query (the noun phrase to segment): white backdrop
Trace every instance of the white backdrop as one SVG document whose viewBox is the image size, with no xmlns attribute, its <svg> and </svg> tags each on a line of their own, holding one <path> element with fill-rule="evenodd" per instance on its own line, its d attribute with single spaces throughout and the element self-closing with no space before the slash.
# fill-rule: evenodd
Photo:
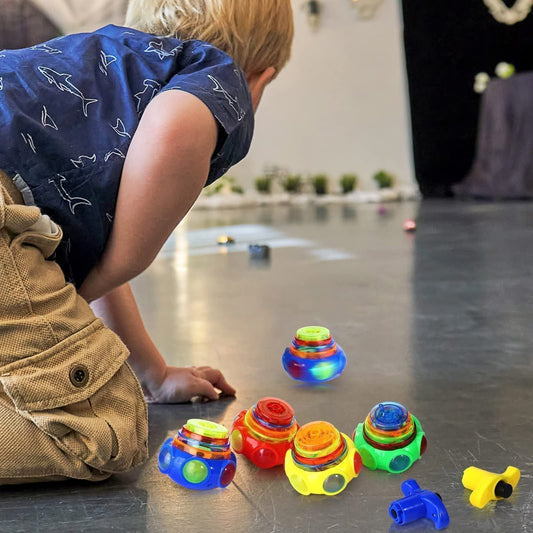
<svg viewBox="0 0 533 533">
<path fill-rule="evenodd" d="M 277 165 L 288 168 L 290 172 L 304 174 L 326 172 L 336 184 L 341 173 L 354 172 L 360 176 L 360 188 L 375 189 L 371 174 L 382 168 L 396 174 L 401 185 L 415 185 L 412 161 L 407 90 L 402 37 L 401 6 L 399 0 L 385 0 L 372 20 L 359 20 L 350 0 L 322 0 L 323 12 L 320 27 L 315 32 L 308 26 L 302 0 L 293 0 L 296 30 L 291 61 L 276 80 L 267 88 L 257 114 L 255 137 L 248 157 L 229 172 L 246 188 L 253 188 L 254 178 L 263 173 L 266 165 Z"/>
</svg>

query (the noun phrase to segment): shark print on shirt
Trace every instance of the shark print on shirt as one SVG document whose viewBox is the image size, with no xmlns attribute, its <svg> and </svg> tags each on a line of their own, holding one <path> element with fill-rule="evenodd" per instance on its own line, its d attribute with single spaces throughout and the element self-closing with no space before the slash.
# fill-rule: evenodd
<svg viewBox="0 0 533 533">
<path fill-rule="evenodd" d="M 29 146 L 33 153 L 36 153 L 36 150 L 33 138 L 30 134 L 27 134 L 21 133 L 21 135 L 25 143 Z"/>
<path fill-rule="evenodd" d="M 116 156 L 120 158 L 125 159 L 125 155 L 122 151 L 117 148 L 114 149 L 106 153 L 104 157 L 104 161 L 107 162 L 112 156 Z"/>
<path fill-rule="evenodd" d="M 72 214 L 75 214 L 75 210 L 77 206 L 83 205 L 92 206 L 92 203 L 87 198 L 71 196 L 69 192 L 65 188 L 65 182 L 67 181 L 65 177 L 59 174 L 56 176 L 60 179 L 58 184 L 57 178 L 50 178 L 48 181 L 54 185 L 62 199 L 66 201 Z"/>
<path fill-rule="evenodd" d="M 46 106 L 43 105 L 43 108 L 41 114 L 41 122 L 44 127 L 49 127 L 57 131 L 58 131 L 58 128 L 55 122 L 52 118 L 48 113 Z"/>
<path fill-rule="evenodd" d="M 117 60 L 116 56 L 111 55 L 106 53 L 102 50 L 100 53 L 100 59 L 99 68 L 102 73 L 107 76 L 108 74 L 108 66 L 110 65 Z"/>
<path fill-rule="evenodd" d="M 71 159 L 70 160 L 75 167 L 77 168 L 81 168 L 85 167 L 85 166 L 96 162 L 97 158 L 96 154 L 91 155 L 93 156 L 80 155 L 77 160 Z"/>
<path fill-rule="evenodd" d="M 61 50 L 54 48 L 51 47 L 44 43 L 45 44 L 40 44 L 32 46 L 30 49 L 32 50 L 45 52 L 49 54 L 61 54 L 62 52 Z"/>
<path fill-rule="evenodd" d="M 137 112 L 140 113 L 146 108 L 146 106 L 161 88 L 161 84 L 154 80 L 150 79 L 145 79 L 143 82 L 144 90 L 139 92 L 134 95 L 137 101 Z"/>
<path fill-rule="evenodd" d="M 55 85 L 61 92 L 67 92 L 82 100 L 83 113 L 86 118 L 87 116 L 87 108 L 89 104 L 98 102 L 98 99 L 93 99 L 85 97 L 81 91 L 73 84 L 69 80 L 72 76 L 72 74 L 66 73 L 59 73 L 52 69 L 44 66 L 39 66 L 38 71 L 47 79 L 49 83 Z"/>
<path fill-rule="evenodd" d="M 224 88 L 220 82 L 213 75 L 208 75 L 208 78 L 213 82 L 214 86 L 213 91 L 222 93 L 227 100 L 232 109 L 235 111 L 238 121 L 242 120 L 247 113 L 240 107 L 238 98 L 231 96 Z"/>
<path fill-rule="evenodd" d="M 152 53 L 152 52 L 157 54 L 161 61 L 167 57 L 171 57 L 176 56 L 179 51 L 180 51 L 183 46 L 179 45 L 169 50 L 165 50 L 164 45 L 162 41 L 150 41 L 148 48 L 144 51 L 147 53 Z"/>
<path fill-rule="evenodd" d="M 123 122 L 120 118 L 117 118 L 117 122 L 115 126 L 110 125 L 112 128 L 119 136 L 131 138 L 131 135 L 126 131 L 125 126 Z"/>
</svg>

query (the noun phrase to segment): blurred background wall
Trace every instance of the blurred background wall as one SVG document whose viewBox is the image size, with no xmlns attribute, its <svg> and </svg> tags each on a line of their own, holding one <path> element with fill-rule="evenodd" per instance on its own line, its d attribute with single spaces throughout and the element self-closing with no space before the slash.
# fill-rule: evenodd
<svg viewBox="0 0 533 533">
<path fill-rule="evenodd" d="M 403 49 L 401 3 L 397 0 L 385 0 L 370 20 L 360 20 L 350 0 L 322 0 L 322 15 L 318 29 L 309 28 L 304 0 L 293 0 L 296 30 L 291 61 L 267 90 L 258 111 L 255 137 L 248 157 L 229 173 L 246 187 L 252 187 L 254 177 L 263 173 L 267 166 L 275 165 L 287 168 L 292 173 L 306 174 L 324 172 L 332 177 L 332 185 L 337 184 L 341 173 L 354 172 L 359 175 L 361 189 L 376 189 L 371 174 L 380 169 L 385 169 L 396 175 L 400 184 L 415 185 L 411 159 L 411 145 L 407 91 Z"/>
</svg>

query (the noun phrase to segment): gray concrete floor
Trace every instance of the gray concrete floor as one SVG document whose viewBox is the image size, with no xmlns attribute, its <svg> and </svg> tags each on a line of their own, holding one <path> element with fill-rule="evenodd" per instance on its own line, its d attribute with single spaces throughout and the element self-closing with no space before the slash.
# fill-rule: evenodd
<svg viewBox="0 0 533 533">
<path fill-rule="evenodd" d="M 532 371 L 533 337 L 533 204 L 518 203 L 496 204 L 445 202 L 388 204 L 386 216 L 378 215 L 376 205 L 261 208 L 220 212 L 193 211 L 181 229 L 175 233 L 151 268 L 133 283 L 146 324 L 169 363 L 178 365 L 207 364 L 220 368 L 238 391 L 237 397 L 217 402 L 150 406 L 150 461 L 141 468 L 97 485 L 75 482 L 0 489 L 0 532 L 39 531 L 140 531 L 342 532 L 432 531 L 432 523 L 423 521 L 401 528 L 394 526 L 387 512 L 390 502 L 401 497 L 400 482 L 410 478 L 442 496 L 452 519 L 448 531 L 533 532 L 533 376 Z M 292 489 L 281 467 L 263 472 L 239 456 L 235 480 L 227 489 L 199 492 L 183 489 L 157 471 L 157 451 L 164 439 L 192 417 L 206 418 L 230 426 L 234 416 L 264 396 L 276 396 L 292 403 L 299 423 L 325 419 L 349 435 L 374 404 L 388 400 L 401 402 L 420 419 L 429 442 L 425 456 L 404 474 L 365 470 L 338 496 L 301 496 Z M 347 368 L 339 379 L 319 387 L 302 386 L 289 378 L 281 368 L 281 355 L 299 326 L 326 325 L 347 354 Z M 479 510 L 471 506 L 461 480 L 463 470 L 470 465 L 501 473 L 509 464 L 521 469 L 522 477 L 512 497 Z M 255 242 L 272 244 L 270 263 L 250 261 L 246 245 Z M 401 223 L 410 216 L 419 221 L 416 234 L 404 234 Z M 216 236 L 224 233 L 236 238 L 233 247 L 217 247 Z"/>
</svg>

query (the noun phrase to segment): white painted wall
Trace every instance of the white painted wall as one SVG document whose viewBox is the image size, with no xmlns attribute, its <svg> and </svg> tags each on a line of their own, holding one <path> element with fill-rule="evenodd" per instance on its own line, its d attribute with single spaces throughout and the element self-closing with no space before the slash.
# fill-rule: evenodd
<svg viewBox="0 0 533 533">
<path fill-rule="evenodd" d="M 288 168 L 291 173 L 307 174 L 325 172 L 331 176 L 332 186 L 337 186 L 339 175 L 345 172 L 356 172 L 360 177 L 360 189 L 375 189 L 371 174 L 382 168 L 397 174 L 400 185 L 415 185 L 412 163 L 407 89 L 404 62 L 400 0 L 385 0 L 372 20 L 359 20 L 350 0 L 322 0 L 322 17 L 320 27 L 315 32 L 308 26 L 306 13 L 303 8 L 304 0 L 293 0 L 295 19 L 295 38 L 290 62 L 275 81 L 267 88 L 256 117 L 256 131 L 250 152 L 246 159 L 229 172 L 247 189 L 253 187 L 255 177 L 263 173 L 266 165 L 277 165 Z"/>
</svg>

